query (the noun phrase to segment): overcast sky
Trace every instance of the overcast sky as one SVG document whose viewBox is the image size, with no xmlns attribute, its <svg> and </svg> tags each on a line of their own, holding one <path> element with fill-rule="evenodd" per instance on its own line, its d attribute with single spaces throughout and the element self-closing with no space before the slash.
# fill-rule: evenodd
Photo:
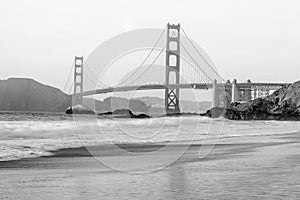
<svg viewBox="0 0 300 200">
<path fill-rule="evenodd" d="M 67 78 L 71 64 L 75 55 L 87 56 L 100 44 L 111 37 L 125 31 L 148 27 L 163 28 L 167 22 L 175 23 L 180 22 L 186 31 L 208 54 L 218 69 L 221 75 L 226 79 L 236 78 L 243 81 L 250 78 L 254 81 L 282 81 L 287 82 L 300 80 L 300 3 L 296 0 L 208 0 L 204 1 L 198 0 L 177 1 L 171 0 L 153 0 L 149 1 L 135 0 L 48 0 L 0 0 L 0 42 L 1 68 L 0 79 L 5 79 L 11 77 L 26 77 L 33 78 L 39 81 L 62 89 Z"/>
</svg>

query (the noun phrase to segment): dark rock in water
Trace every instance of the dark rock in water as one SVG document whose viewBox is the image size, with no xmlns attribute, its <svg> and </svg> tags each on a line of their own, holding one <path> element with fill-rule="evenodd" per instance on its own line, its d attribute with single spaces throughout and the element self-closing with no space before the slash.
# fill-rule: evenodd
<svg viewBox="0 0 300 200">
<path fill-rule="evenodd" d="M 162 115 L 159 117 L 176 117 L 191 116 L 199 116 L 199 113 L 193 112 L 180 112 L 178 113 L 171 113 Z"/>
<path fill-rule="evenodd" d="M 71 107 L 67 108 L 68 109 L 64 112 L 67 114 L 73 114 L 72 108 Z"/>
<path fill-rule="evenodd" d="M 139 115 L 134 114 L 131 110 L 127 109 L 118 109 L 112 112 L 107 112 L 98 114 L 101 116 L 106 116 L 116 118 L 149 118 L 151 117 L 145 114 L 137 114 Z"/>
<path fill-rule="evenodd" d="M 68 108 L 65 113 L 68 114 L 95 114 L 95 112 L 83 105 L 74 105 L 76 106 L 70 107 Z"/>
<path fill-rule="evenodd" d="M 213 108 L 209 110 L 201 116 L 206 116 L 214 118 L 222 116 L 229 119 L 236 120 L 300 120 L 300 81 L 296 82 L 296 83 L 283 87 L 272 94 L 264 98 L 258 98 L 249 102 L 243 103 L 233 103 L 227 108 Z"/>
<path fill-rule="evenodd" d="M 200 114 L 200 116 L 205 116 L 213 118 L 219 118 L 220 116 L 224 116 L 225 112 L 226 114 L 226 109 L 224 108 L 215 107 L 209 110 L 205 113 L 204 114 Z"/>
<path fill-rule="evenodd" d="M 145 114 L 137 114 L 139 115 L 135 115 L 131 118 L 142 118 L 140 119 L 145 118 L 150 118 L 150 116 Z"/>
</svg>

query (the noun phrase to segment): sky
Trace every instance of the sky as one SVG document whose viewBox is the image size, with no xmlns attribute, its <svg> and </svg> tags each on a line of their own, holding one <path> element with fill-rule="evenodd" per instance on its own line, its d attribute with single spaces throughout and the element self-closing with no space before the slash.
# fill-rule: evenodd
<svg viewBox="0 0 300 200">
<path fill-rule="evenodd" d="M 157 0 L 146 1 L 136 0 L 87 0 L 83 1 L 75 0 L 0 0 L 0 46 L 1 68 L 0 79 L 6 79 L 10 77 L 21 77 L 32 78 L 43 83 L 63 89 L 75 55 L 86 57 L 100 44 L 114 36 L 130 30 L 145 28 L 164 28 L 167 22 L 174 23 L 179 22 L 192 39 L 198 43 L 207 53 L 224 79 L 236 79 L 243 82 L 249 79 L 253 81 L 292 82 L 300 79 L 300 4 L 298 0 L 189 0 L 185 1 Z"/>
</svg>

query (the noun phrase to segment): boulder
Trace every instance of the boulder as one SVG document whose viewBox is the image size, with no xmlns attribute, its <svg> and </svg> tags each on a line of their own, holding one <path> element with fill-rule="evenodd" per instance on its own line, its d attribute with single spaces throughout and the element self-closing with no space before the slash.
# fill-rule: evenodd
<svg viewBox="0 0 300 200">
<path fill-rule="evenodd" d="M 79 105 L 79 104 L 72 107 L 69 107 L 66 111 L 65 113 L 68 114 L 95 114 L 95 112 L 83 105 Z"/>
<path fill-rule="evenodd" d="M 112 112 L 107 112 L 98 114 L 101 116 L 106 116 L 116 118 L 149 118 L 151 117 L 145 114 L 137 114 L 139 115 L 134 114 L 131 110 L 127 109 L 117 109 Z"/>
</svg>

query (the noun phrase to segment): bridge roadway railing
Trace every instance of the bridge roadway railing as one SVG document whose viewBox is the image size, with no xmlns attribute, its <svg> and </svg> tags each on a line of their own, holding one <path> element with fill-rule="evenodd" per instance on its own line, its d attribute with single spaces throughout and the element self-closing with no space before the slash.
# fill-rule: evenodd
<svg viewBox="0 0 300 200">
<path fill-rule="evenodd" d="M 276 90 L 284 86 L 289 85 L 291 84 L 289 83 L 239 83 L 237 84 L 240 90 L 249 88 L 254 89 L 261 89 Z"/>
</svg>

